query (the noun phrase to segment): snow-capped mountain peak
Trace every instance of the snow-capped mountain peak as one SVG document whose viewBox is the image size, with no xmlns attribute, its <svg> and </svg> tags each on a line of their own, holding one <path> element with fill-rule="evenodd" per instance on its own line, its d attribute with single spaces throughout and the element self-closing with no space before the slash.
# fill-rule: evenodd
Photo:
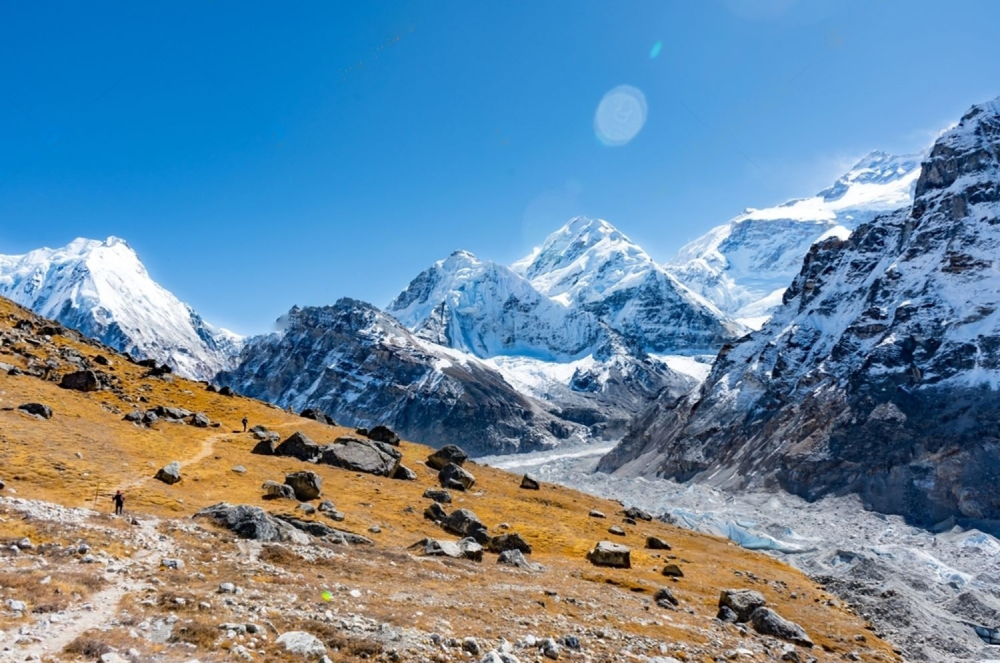
<svg viewBox="0 0 1000 663">
<path fill-rule="evenodd" d="M 0 256 L 0 294 L 45 316 L 59 321 L 115 348 L 142 358 L 153 358 L 169 364 L 184 375 L 207 380 L 234 361 L 242 339 L 234 333 L 208 325 L 193 310 L 151 279 L 145 267 L 129 244 L 116 236 L 103 241 L 79 238 L 58 249 L 41 248 L 22 255 Z"/>
</svg>

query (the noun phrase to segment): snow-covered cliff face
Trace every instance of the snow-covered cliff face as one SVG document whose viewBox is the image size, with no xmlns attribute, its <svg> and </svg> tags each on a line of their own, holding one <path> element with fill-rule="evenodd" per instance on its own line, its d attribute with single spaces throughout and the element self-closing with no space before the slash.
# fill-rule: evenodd
<svg viewBox="0 0 1000 663">
<path fill-rule="evenodd" d="M 910 206 L 924 154 L 893 156 L 880 152 L 873 152 L 864 158 L 832 186 L 810 198 L 796 199 L 772 208 L 749 209 L 728 223 L 717 227 L 684 247 L 665 267 L 687 286 L 710 301 L 722 311 L 753 328 L 759 328 L 781 303 L 782 294 L 798 272 L 804 257 L 814 243 L 829 236 L 844 238 L 858 225 L 871 221 L 876 215 Z"/>
<path fill-rule="evenodd" d="M 626 475 L 655 475 L 741 486 L 776 484 L 810 499 L 829 493 L 858 492 L 872 507 L 929 524 L 949 517 L 982 522 L 992 531 L 1000 529 L 1000 225 L 1000 99 L 975 107 L 937 141 L 921 170 L 912 207 L 882 216 L 857 228 L 846 240 L 833 236 L 813 246 L 774 316 L 762 329 L 722 352 L 705 384 L 678 407 L 667 403 L 646 413 L 628 437 L 600 463 L 602 469 Z"/>
<path fill-rule="evenodd" d="M 114 348 L 140 358 L 152 358 L 168 364 L 183 375 L 196 379 L 211 379 L 219 371 L 231 366 L 240 349 L 241 337 L 208 324 L 189 307 L 151 279 L 135 252 L 122 240 L 112 237 L 105 241 L 78 239 L 59 249 L 39 249 L 20 256 L 0 256 L 0 294 L 44 316 L 58 321 Z"/>
<path fill-rule="evenodd" d="M 367 303 L 342 298 L 334 306 L 294 308 L 280 320 L 282 331 L 250 339 L 243 350 L 239 367 L 216 378 L 244 394 L 296 409 L 319 408 L 344 425 L 359 426 L 389 425 L 406 438 L 434 446 L 455 443 L 475 454 L 509 453 L 552 445 L 563 439 L 586 434 L 586 428 L 548 413 L 542 404 L 512 388 L 495 368 L 467 354 L 419 339 L 397 320 Z"/>
</svg>

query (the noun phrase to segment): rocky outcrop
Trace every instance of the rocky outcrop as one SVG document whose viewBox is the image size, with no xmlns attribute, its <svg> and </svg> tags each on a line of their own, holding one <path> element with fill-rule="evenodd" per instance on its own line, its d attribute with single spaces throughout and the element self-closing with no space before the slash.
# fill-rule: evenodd
<svg viewBox="0 0 1000 663">
<path fill-rule="evenodd" d="M 874 510 L 899 514 L 926 526 L 949 518 L 1000 532 L 1000 433 L 1000 276 L 995 248 L 1000 244 L 1000 100 L 974 107 L 957 126 L 940 137 L 923 165 L 912 206 L 861 225 L 846 239 L 832 237 L 812 247 L 774 318 L 759 331 L 722 350 L 703 388 L 678 404 L 664 402 L 635 422 L 632 433 L 599 464 L 603 471 L 704 481 L 728 487 L 779 486 L 811 500 L 830 494 L 857 493 Z"/>
</svg>

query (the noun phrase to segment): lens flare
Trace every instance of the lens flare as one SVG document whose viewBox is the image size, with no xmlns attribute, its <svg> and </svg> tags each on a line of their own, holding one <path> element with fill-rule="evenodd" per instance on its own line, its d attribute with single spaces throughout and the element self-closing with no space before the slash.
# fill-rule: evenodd
<svg viewBox="0 0 1000 663">
<path fill-rule="evenodd" d="M 647 106 L 643 93 L 637 88 L 622 84 L 604 95 L 595 113 L 594 126 L 597 137 L 606 146 L 622 146 L 631 141 L 641 130 L 646 120 Z"/>
<path fill-rule="evenodd" d="M 323 592 L 322 592 L 321 596 L 323 600 L 328 602 L 332 600 L 333 598 L 333 594 L 329 591 L 325 591 Z"/>
<path fill-rule="evenodd" d="M 650 59 L 655 59 L 659 55 L 661 51 L 663 46 L 662 41 L 657 41 L 653 46 L 650 51 L 649 55 Z"/>
</svg>

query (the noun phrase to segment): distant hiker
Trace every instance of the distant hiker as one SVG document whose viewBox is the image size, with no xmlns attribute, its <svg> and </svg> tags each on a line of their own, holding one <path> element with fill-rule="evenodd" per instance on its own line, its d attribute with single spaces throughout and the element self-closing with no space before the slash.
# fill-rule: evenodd
<svg viewBox="0 0 1000 663">
<path fill-rule="evenodd" d="M 115 506 L 115 514 L 120 516 L 123 512 L 123 509 L 125 500 L 124 496 L 119 489 L 114 496 L 113 499 Z"/>
<path fill-rule="evenodd" d="M 242 420 L 243 429 L 243 433 L 247 431 L 248 422 L 248 418 L 244 416 Z"/>
</svg>

